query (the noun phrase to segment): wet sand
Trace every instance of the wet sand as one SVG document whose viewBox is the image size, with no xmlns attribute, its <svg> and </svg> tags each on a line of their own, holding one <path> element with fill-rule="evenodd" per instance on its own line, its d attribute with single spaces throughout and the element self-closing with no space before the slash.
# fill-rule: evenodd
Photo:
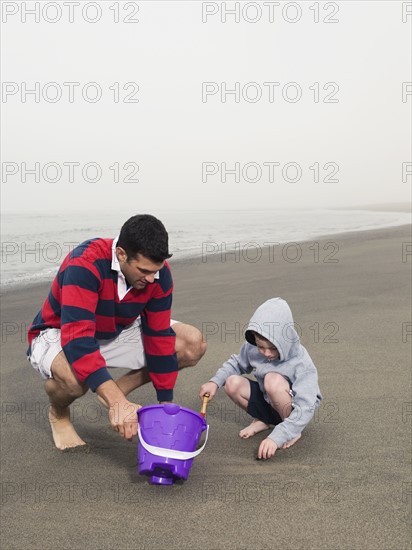
<svg viewBox="0 0 412 550">
<path fill-rule="evenodd" d="M 199 327 L 208 341 L 208 352 L 198 365 L 179 374 L 174 401 L 199 411 L 198 389 L 231 353 L 237 352 L 243 339 L 242 329 L 257 306 L 270 297 L 281 296 L 289 302 L 303 342 L 316 364 L 324 402 L 294 448 L 277 452 L 274 458 L 265 462 L 254 460 L 263 433 L 249 440 L 240 440 L 237 432 L 250 421 L 220 391 L 208 407 L 209 439 L 205 451 L 195 460 L 188 480 L 169 487 L 152 486 L 136 472 L 137 443 L 123 440 L 108 425 L 107 415 L 90 392 L 72 407 L 72 418 L 79 433 L 89 444 L 89 452 L 59 452 L 53 447 L 47 417 L 47 399 L 39 377 L 25 360 L 25 330 L 44 300 L 49 285 L 39 285 L 8 293 L 2 298 L 2 356 L 1 361 L 2 547 L 9 549 L 110 549 L 185 550 L 216 549 L 399 550 L 410 549 L 411 499 L 411 281 L 412 250 L 410 226 L 338 235 L 294 245 L 285 245 L 261 251 L 241 250 L 239 255 L 209 255 L 192 261 L 172 262 L 175 284 L 173 317 Z M 133 393 L 131 399 L 146 406 L 156 400 L 153 388 L 148 385 Z"/>
</svg>

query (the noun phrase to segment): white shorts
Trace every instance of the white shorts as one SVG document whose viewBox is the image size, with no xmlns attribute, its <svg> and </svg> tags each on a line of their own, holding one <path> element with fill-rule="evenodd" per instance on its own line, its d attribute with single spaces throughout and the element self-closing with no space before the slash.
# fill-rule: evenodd
<svg viewBox="0 0 412 550">
<path fill-rule="evenodd" d="M 122 331 L 116 338 L 109 340 L 99 340 L 100 352 L 105 360 L 107 367 L 124 368 L 131 370 L 138 370 L 146 366 L 146 363 L 142 340 L 141 323 L 140 316 L 130 326 Z M 60 329 L 50 328 L 41 332 L 31 343 L 31 353 L 28 359 L 35 370 L 45 379 L 52 378 L 51 366 L 54 359 L 62 350 L 61 344 Z M 171 320 L 171 326 L 179 322 L 175 320 Z"/>
</svg>

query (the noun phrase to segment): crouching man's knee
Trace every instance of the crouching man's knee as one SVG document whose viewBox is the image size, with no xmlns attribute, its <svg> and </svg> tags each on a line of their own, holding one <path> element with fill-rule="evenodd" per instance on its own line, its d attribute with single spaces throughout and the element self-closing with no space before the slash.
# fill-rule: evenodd
<svg viewBox="0 0 412 550">
<path fill-rule="evenodd" d="M 87 385 L 76 377 L 65 356 L 62 350 L 54 359 L 51 366 L 51 370 L 53 378 L 45 381 L 47 394 L 50 392 L 55 393 L 57 384 L 58 391 L 63 392 L 64 396 L 72 399 L 76 399 L 84 395 L 89 389 Z"/>
<path fill-rule="evenodd" d="M 65 388 L 67 395 L 75 399 L 76 399 L 84 395 L 88 391 L 88 387 L 84 384 L 74 383 L 65 383 Z"/>
<path fill-rule="evenodd" d="M 206 352 L 207 345 L 203 338 L 202 334 L 196 327 L 181 323 L 176 323 L 172 327 L 176 334 L 176 351 L 178 360 L 179 368 L 182 368 L 196 365 Z"/>
</svg>

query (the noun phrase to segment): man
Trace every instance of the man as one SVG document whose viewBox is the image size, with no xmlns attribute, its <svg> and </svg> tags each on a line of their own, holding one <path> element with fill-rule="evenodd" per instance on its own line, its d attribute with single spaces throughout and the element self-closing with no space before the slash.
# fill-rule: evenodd
<svg viewBox="0 0 412 550">
<path fill-rule="evenodd" d="M 109 409 L 109 419 L 112 427 L 129 441 L 137 432 L 137 410 L 140 406 L 130 402 L 126 397 L 130 392 L 151 380 L 156 390 L 158 402 L 172 401 L 178 368 L 194 366 L 207 350 L 200 332 L 194 327 L 171 320 L 173 282 L 170 268 L 165 259 L 172 257 L 168 250 L 168 235 L 162 223 L 152 215 L 135 215 L 124 224 L 117 239 L 92 239 L 77 246 L 64 260 L 53 282 L 48 296 L 28 330 L 29 349 L 28 357 L 32 365 L 45 379 L 45 389 L 50 401 L 49 416 L 54 443 L 60 450 L 85 445 L 70 421 L 70 404 L 91 389 Z M 130 369 L 128 373 L 114 381 L 106 367 L 122 367 Z"/>
</svg>

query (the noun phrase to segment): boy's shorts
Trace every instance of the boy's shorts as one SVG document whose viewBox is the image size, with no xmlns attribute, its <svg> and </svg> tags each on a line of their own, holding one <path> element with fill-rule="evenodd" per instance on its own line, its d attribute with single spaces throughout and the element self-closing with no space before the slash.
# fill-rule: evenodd
<svg viewBox="0 0 412 550">
<path fill-rule="evenodd" d="M 124 368 L 131 370 L 138 370 L 146 366 L 145 356 L 143 347 L 141 327 L 141 320 L 139 316 L 130 326 L 122 331 L 116 338 L 109 340 L 99 340 L 100 348 L 100 352 L 105 360 L 107 367 Z M 61 333 L 60 329 L 49 328 L 41 332 L 32 342 L 30 355 L 28 359 L 35 370 L 39 372 L 43 379 L 53 378 L 51 370 L 52 363 L 56 356 L 62 351 L 61 342 Z M 180 321 L 171 320 L 171 325 L 178 323 Z"/>
<path fill-rule="evenodd" d="M 264 399 L 264 395 L 260 389 L 258 382 L 249 379 L 251 393 L 247 408 L 247 413 L 254 418 L 263 421 L 264 423 L 276 426 L 282 422 L 282 419 L 276 410 Z"/>
</svg>

